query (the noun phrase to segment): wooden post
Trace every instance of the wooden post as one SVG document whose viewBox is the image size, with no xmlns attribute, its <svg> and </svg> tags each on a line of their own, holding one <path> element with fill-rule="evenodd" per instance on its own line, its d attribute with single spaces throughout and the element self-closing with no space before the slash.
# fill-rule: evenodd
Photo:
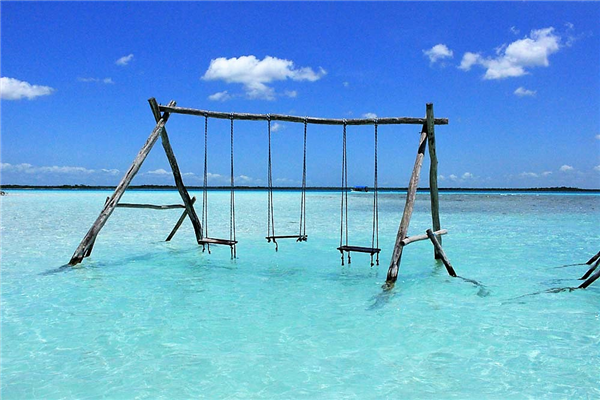
<svg viewBox="0 0 600 400">
<path fill-rule="evenodd" d="M 430 160 L 429 180 L 431 205 L 432 219 L 432 224 L 433 230 L 437 231 L 441 229 L 439 211 L 438 180 L 438 162 L 436 153 L 435 138 L 435 121 L 432 103 L 427 103 L 426 106 L 427 132 Z M 437 249 L 434 250 L 434 255 L 435 259 L 440 259 L 443 257 Z M 442 237 L 437 237 L 440 244 L 442 244 Z"/>
<path fill-rule="evenodd" d="M 127 187 L 139 170 L 143 162 L 161 134 L 169 117 L 170 113 L 164 113 L 157 123 L 150 135 L 119 184 L 90 229 L 84 237 L 70 260 L 69 265 L 73 266 L 81 262 L 83 258 L 89 256 L 91 253 L 90 249 L 95 241 L 96 237 L 112 213 Z M 168 104 L 174 106 L 176 102 L 172 101 Z"/>
<path fill-rule="evenodd" d="M 96 238 L 98 237 L 94 237 L 90 245 L 87 249 L 84 255 L 84 257 L 88 257 L 91 253 L 95 244 Z M 105 207 L 108 202 L 110 198 L 111 197 L 107 197 L 105 201 Z"/>
<path fill-rule="evenodd" d="M 187 213 L 189 216 L 193 226 L 197 243 L 201 240 L 203 236 L 202 227 L 194 208 L 186 188 L 183 183 L 180 171 L 168 137 L 166 129 L 163 129 L 161 133 L 162 144 L 170 164 L 175 182 L 180 195 L 184 203 Z M 155 98 L 150 98 L 149 101 L 153 114 L 158 122 L 161 118 L 158 105 Z"/>
<path fill-rule="evenodd" d="M 430 228 L 426 232 L 433 245 L 439 254 L 441 259 L 445 266 L 449 275 L 456 278 L 456 274 L 450 262 L 446 256 L 444 251 L 436 236 Z"/>
<path fill-rule="evenodd" d="M 600 258 L 600 252 L 598 252 L 598 253 L 591 258 L 591 259 L 586 262 L 586 264 L 590 265 Z"/>
<path fill-rule="evenodd" d="M 580 278 L 580 280 L 584 280 L 588 278 L 600 264 L 600 259 L 598 259 L 594 265 Z"/>
<path fill-rule="evenodd" d="M 427 141 L 427 128 L 424 123 L 419 141 L 418 151 L 413 170 L 407 191 L 405 207 L 398 231 L 394 248 L 384 288 L 391 288 L 397 279 L 399 265 L 403 249 L 402 241 L 406 238 L 413 210 L 423 160 Z"/>
<path fill-rule="evenodd" d="M 173 237 L 182 224 L 188 214 L 186 208 L 186 211 L 185 209 L 177 222 L 169 235 L 166 239 L 166 241 L 170 241 Z M 193 205 L 196 201 L 196 197 L 194 196 L 191 200 L 191 204 Z"/>
<path fill-rule="evenodd" d="M 597 270 L 599 271 L 597 271 L 584 282 L 577 288 L 582 288 L 584 289 L 588 287 L 590 285 L 596 280 L 600 277 L 600 269 Z"/>
</svg>

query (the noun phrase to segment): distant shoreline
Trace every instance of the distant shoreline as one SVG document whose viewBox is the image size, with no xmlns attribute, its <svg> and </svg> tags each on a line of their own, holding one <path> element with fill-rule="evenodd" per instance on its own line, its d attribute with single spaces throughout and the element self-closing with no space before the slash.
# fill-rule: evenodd
<svg viewBox="0 0 600 400">
<path fill-rule="evenodd" d="M 572 193 L 576 192 L 581 193 L 600 193 L 600 189 L 585 189 L 569 187 L 548 187 L 546 188 L 439 188 L 439 192 L 555 192 Z M 81 190 L 114 190 L 115 186 L 62 185 L 52 185 L 48 186 L 38 185 L 1 185 L 0 190 Z M 157 190 L 174 191 L 178 189 L 175 186 L 167 185 L 134 185 L 127 188 L 130 190 Z M 262 186 L 236 186 L 235 189 L 241 191 L 263 191 L 268 189 L 268 187 Z M 307 187 L 306 191 L 340 191 L 340 187 Z M 378 192 L 391 192 L 406 191 L 407 187 L 379 187 Z M 301 187 L 274 187 L 273 190 L 280 191 L 300 191 Z M 210 186 L 208 190 L 229 190 L 230 186 Z M 186 189 L 196 191 L 204 189 L 201 186 L 187 186 Z M 429 192 L 429 188 L 419 188 L 418 192 Z M 368 192 L 372 192 L 371 187 Z"/>
</svg>

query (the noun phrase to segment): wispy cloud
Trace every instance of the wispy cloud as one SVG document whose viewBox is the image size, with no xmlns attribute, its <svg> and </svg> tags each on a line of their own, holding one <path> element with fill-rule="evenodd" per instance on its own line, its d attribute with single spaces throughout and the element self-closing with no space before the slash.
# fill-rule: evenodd
<svg viewBox="0 0 600 400">
<path fill-rule="evenodd" d="M 439 61 L 444 59 L 453 57 L 453 51 L 448 48 L 445 44 L 438 44 L 427 50 L 422 50 L 424 55 L 428 57 L 430 61 L 430 65 L 432 65 Z"/>
<path fill-rule="evenodd" d="M 120 58 L 115 61 L 115 64 L 121 66 L 126 66 L 133 60 L 134 56 L 134 54 L 130 54 Z"/>
<path fill-rule="evenodd" d="M 467 52 L 464 54 L 459 68 L 465 71 L 469 71 L 474 65 L 479 65 L 486 69 L 484 79 L 491 80 L 522 76 L 529 73 L 528 69 L 536 67 L 549 67 L 549 56 L 560 50 L 561 37 L 555 31 L 553 27 L 540 29 L 531 31 L 529 35 L 522 39 L 517 40 L 507 45 L 502 45 L 496 49 L 496 56 L 492 57 L 484 57 L 479 53 Z"/>
<path fill-rule="evenodd" d="M 116 83 L 109 77 L 103 78 L 103 79 L 91 77 L 80 77 L 76 79 L 80 82 L 89 83 L 97 83 L 112 84 Z"/>
<path fill-rule="evenodd" d="M 559 171 L 564 172 L 571 172 L 575 170 L 575 168 L 569 165 L 565 165 L 567 164 L 563 165 L 559 168 Z"/>
<path fill-rule="evenodd" d="M 232 96 L 228 93 L 227 89 L 226 91 L 218 92 L 208 96 L 208 99 L 212 101 L 219 101 L 223 102 L 228 100 L 232 98 Z"/>
<path fill-rule="evenodd" d="M 6 172 L 32 174 L 60 174 L 81 175 L 102 174 L 115 175 L 119 174 L 119 169 L 90 169 L 79 166 L 44 166 L 38 167 L 28 163 L 15 164 L 3 163 L 0 166 L 0 171 Z"/>
<path fill-rule="evenodd" d="M 239 57 L 227 58 L 222 57 L 211 60 L 210 64 L 202 79 L 207 81 L 220 80 L 230 83 L 242 84 L 246 97 L 250 99 L 259 99 L 274 100 L 276 96 L 275 89 L 267 85 L 272 82 L 289 80 L 314 82 L 322 78 L 327 72 L 321 67 L 316 71 L 309 67 L 295 67 L 293 61 L 269 56 L 261 60 L 252 55 Z M 292 92 L 295 98 L 296 92 Z"/>
<path fill-rule="evenodd" d="M 50 95 L 56 90 L 49 86 L 33 85 L 27 82 L 18 80 L 18 79 L 6 77 L 0 77 L 0 98 L 6 100 L 18 100 L 25 98 L 31 100 L 37 97 L 41 96 Z"/>
<path fill-rule="evenodd" d="M 377 114 L 369 112 L 367 113 L 362 114 L 362 118 L 373 119 L 377 118 Z"/>
<path fill-rule="evenodd" d="M 518 87 L 514 92 L 515 95 L 519 97 L 533 97 L 536 95 L 537 91 L 530 90 L 523 87 Z"/>
</svg>

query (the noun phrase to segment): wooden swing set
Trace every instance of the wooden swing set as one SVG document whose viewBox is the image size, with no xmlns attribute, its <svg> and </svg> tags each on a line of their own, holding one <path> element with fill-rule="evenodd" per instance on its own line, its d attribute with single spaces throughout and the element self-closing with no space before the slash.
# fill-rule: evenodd
<svg viewBox="0 0 600 400">
<path fill-rule="evenodd" d="M 234 120 L 267 121 L 268 135 L 268 218 L 266 239 L 278 248 L 277 240 L 294 239 L 298 242 L 307 242 L 306 225 L 306 157 L 308 124 L 321 125 L 343 125 L 341 201 L 340 214 L 340 245 L 336 250 L 340 251 L 343 265 L 345 253 L 350 264 L 352 252 L 366 253 L 371 255 L 371 265 L 379 264 L 379 253 L 378 176 L 378 125 L 416 124 L 422 126 L 416 158 L 407 191 L 405 207 L 399 227 L 385 285 L 392 286 L 397 279 L 400 262 L 404 247 L 413 242 L 429 239 L 433 244 L 435 258 L 442 260 L 450 276 L 457 276 L 443 250 L 441 236 L 448 232 L 440 226 L 437 175 L 437 160 L 435 142 L 435 125 L 448 125 L 448 119 L 434 118 L 433 104 L 426 104 L 426 118 L 401 117 L 350 119 L 331 119 L 273 114 L 228 113 L 178 107 L 174 101 L 160 106 L 153 97 L 149 101 L 156 124 L 150 135 L 111 196 L 107 199 L 101 212 L 75 251 L 69 263 L 72 267 L 90 256 L 99 233 L 116 207 L 159 209 L 185 209 L 166 240 L 171 240 L 185 219 L 190 217 L 197 243 L 210 252 L 210 245 L 223 245 L 231 247 L 231 258 L 236 258 L 235 194 L 234 167 Z M 300 204 L 299 234 L 276 234 L 274 220 L 272 166 L 271 121 L 284 121 L 304 124 L 302 186 Z M 348 224 L 348 174 L 346 145 L 347 127 L 357 125 L 374 125 L 374 170 L 372 239 L 370 247 L 349 245 Z M 210 237 L 208 233 L 208 124 L 209 118 L 230 120 L 230 201 L 229 238 Z M 204 166 L 202 212 L 200 219 L 194 210 L 195 197 L 191 198 L 184 184 L 165 126 L 171 114 L 184 114 L 204 117 Z M 120 204 L 121 198 L 159 137 L 169 162 L 177 189 L 183 201 L 183 205 Z M 424 235 L 407 236 L 416 196 L 426 146 L 429 145 L 430 164 L 429 173 L 432 220 L 432 229 L 427 229 Z"/>
</svg>

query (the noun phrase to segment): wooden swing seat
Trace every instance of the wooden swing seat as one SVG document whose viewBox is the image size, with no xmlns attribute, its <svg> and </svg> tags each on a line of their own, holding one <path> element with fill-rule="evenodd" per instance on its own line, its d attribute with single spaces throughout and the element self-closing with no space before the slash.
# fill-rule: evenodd
<svg viewBox="0 0 600 400">
<path fill-rule="evenodd" d="M 345 245 L 337 248 L 339 251 L 343 253 L 344 251 L 349 252 L 354 252 L 367 253 L 371 254 L 371 255 L 380 253 L 381 249 L 377 248 L 367 247 L 353 246 Z"/>
<path fill-rule="evenodd" d="M 307 241 L 307 235 L 275 235 L 273 236 L 267 236 L 265 237 L 269 242 L 281 239 L 296 239 L 297 242 Z"/>
<path fill-rule="evenodd" d="M 198 241 L 198 244 L 205 245 L 203 244 L 220 245 L 224 245 L 233 246 L 239 242 L 236 240 L 223 239 L 215 238 L 205 237 Z"/>
</svg>

